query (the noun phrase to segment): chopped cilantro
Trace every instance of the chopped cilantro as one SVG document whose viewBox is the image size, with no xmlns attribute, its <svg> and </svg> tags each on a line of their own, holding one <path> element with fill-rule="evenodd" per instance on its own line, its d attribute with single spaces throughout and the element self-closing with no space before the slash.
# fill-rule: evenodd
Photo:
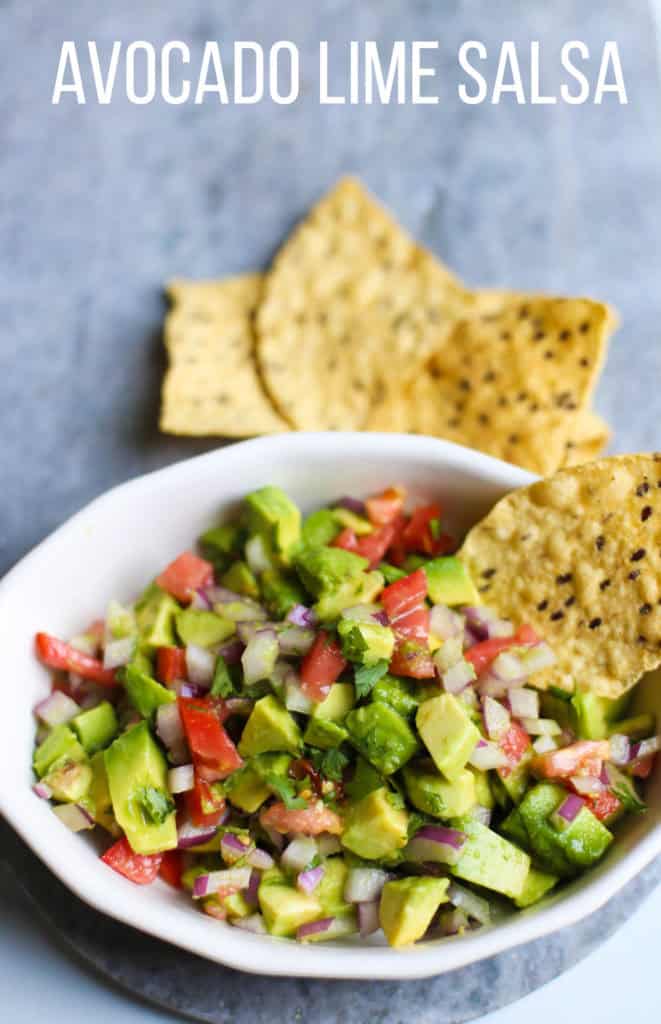
<svg viewBox="0 0 661 1024">
<path fill-rule="evenodd" d="M 328 779 L 334 781 L 341 781 L 343 777 L 344 768 L 349 764 L 349 757 L 340 748 L 333 748 L 324 752 L 320 759 L 319 767 L 322 774 Z"/>
<path fill-rule="evenodd" d="M 297 796 L 296 788 L 293 782 L 283 776 L 273 773 L 269 773 L 265 775 L 265 782 L 276 794 L 282 801 L 287 809 L 302 809 L 308 806 L 307 802 L 304 798 Z"/>
<path fill-rule="evenodd" d="M 175 809 L 175 805 L 167 793 L 152 786 L 146 786 L 138 789 L 135 793 L 134 797 L 146 821 L 151 824 L 158 825 L 162 824 L 168 816 Z"/>
<path fill-rule="evenodd" d="M 612 786 L 612 793 L 619 799 L 625 809 L 630 812 L 637 813 L 643 813 L 647 810 L 646 806 L 638 797 L 632 785 L 623 784 Z"/>
<path fill-rule="evenodd" d="M 360 699 L 368 695 L 376 684 L 388 671 L 389 664 L 384 658 L 373 665 L 368 665 L 355 668 L 354 678 L 356 697 Z"/>
<path fill-rule="evenodd" d="M 210 689 L 211 696 L 225 698 L 231 695 L 234 691 L 234 686 L 225 660 L 221 654 L 219 654 L 216 662 L 211 690 Z"/>
</svg>

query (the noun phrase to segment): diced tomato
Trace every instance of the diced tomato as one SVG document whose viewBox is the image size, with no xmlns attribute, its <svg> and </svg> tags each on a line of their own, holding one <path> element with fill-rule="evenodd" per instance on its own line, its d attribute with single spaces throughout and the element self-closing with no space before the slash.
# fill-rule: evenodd
<svg viewBox="0 0 661 1024">
<path fill-rule="evenodd" d="M 496 657 L 500 653 L 516 646 L 530 646 L 539 642 L 536 632 L 530 626 L 522 625 L 513 636 L 505 637 L 498 637 L 479 642 L 470 647 L 464 654 L 465 659 L 471 663 L 478 675 L 482 674 Z"/>
<path fill-rule="evenodd" d="M 165 684 L 187 679 L 187 675 L 186 654 L 185 649 L 171 646 L 158 648 L 156 661 L 157 675 L 159 681 Z"/>
<path fill-rule="evenodd" d="M 370 569 L 376 568 L 390 546 L 395 534 L 395 528 L 394 524 L 386 524 L 381 528 L 361 537 L 357 540 L 356 553 L 368 559 Z"/>
<path fill-rule="evenodd" d="M 190 698 L 178 697 L 178 706 L 184 730 L 197 772 L 203 781 L 210 782 L 226 778 L 243 765 L 243 761 L 231 739 L 221 724 L 217 709 L 217 702 L 212 698 Z"/>
<path fill-rule="evenodd" d="M 36 634 L 35 640 L 37 656 L 47 666 L 54 669 L 73 672 L 84 678 L 106 686 L 113 686 L 117 684 L 116 674 L 114 670 L 105 669 L 101 661 L 76 649 L 68 644 L 43 632 Z"/>
<path fill-rule="evenodd" d="M 605 790 L 596 797 L 585 797 L 588 807 L 597 818 L 601 821 L 607 821 L 621 810 L 622 804 L 618 797 L 610 790 Z"/>
<path fill-rule="evenodd" d="M 220 823 L 225 811 L 225 799 L 219 794 L 215 793 L 207 782 L 197 776 L 196 772 L 194 789 L 185 792 L 185 802 L 187 810 L 192 822 L 197 827 L 214 826 Z"/>
<path fill-rule="evenodd" d="M 339 534 L 334 539 L 329 546 L 341 548 L 351 552 L 356 552 L 358 548 L 358 541 L 355 533 L 352 529 L 347 527 L 341 530 Z"/>
<path fill-rule="evenodd" d="M 436 557 L 453 553 L 457 548 L 457 543 L 455 538 L 449 534 L 445 533 L 441 533 L 437 538 L 432 540 L 432 556 Z"/>
<path fill-rule="evenodd" d="M 531 748 L 530 737 L 524 728 L 517 721 L 512 720 L 508 729 L 500 739 L 498 745 L 500 749 L 507 758 L 508 764 L 498 769 L 498 774 L 502 777 L 507 777 L 519 764 L 524 756 Z"/>
<path fill-rule="evenodd" d="M 328 833 L 339 836 L 343 830 L 342 820 L 337 813 L 324 805 L 320 800 L 305 809 L 287 809 L 283 802 L 277 802 L 260 812 L 260 822 L 264 828 L 271 828 L 283 834 L 291 832 L 314 836 L 323 833 Z"/>
<path fill-rule="evenodd" d="M 440 520 L 441 510 L 440 506 L 436 503 L 420 507 L 415 510 L 403 532 L 402 539 L 404 546 L 407 551 L 424 553 L 429 555 L 433 554 L 434 536 L 431 525 L 434 520 L 438 524 Z"/>
<path fill-rule="evenodd" d="M 422 567 L 403 578 L 398 580 L 384 588 L 380 596 L 380 600 L 391 622 L 410 611 L 419 607 L 425 599 L 427 592 L 427 579 Z"/>
<path fill-rule="evenodd" d="M 538 776 L 551 779 L 567 779 L 573 776 L 600 776 L 604 760 L 608 759 L 610 752 L 610 743 L 606 740 L 598 741 L 582 740 L 568 746 L 534 757 L 531 763 L 532 770 Z"/>
<path fill-rule="evenodd" d="M 406 493 L 402 487 L 390 487 L 379 495 L 370 498 L 365 502 L 368 518 L 376 526 L 382 526 L 391 523 L 399 517 L 403 509 Z"/>
<path fill-rule="evenodd" d="M 387 554 L 388 560 L 395 566 L 401 566 L 405 560 L 406 556 L 406 551 L 402 539 L 403 532 L 408 522 L 408 518 L 404 514 L 400 514 L 391 524 L 394 528 L 394 536 Z"/>
<path fill-rule="evenodd" d="M 163 859 L 163 854 L 143 855 L 134 854 L 128 841 L 125 837 L 118 841 L 102 855 L 101 860 L 114 870 L 136 884 L 141 885 L 151 884 L 157 876 Z"/>
<path fill-rule="evenodd" d="M 398 617 L 392 624 L 397 636 L 427 642 L 429 635 L 429 609 L 422 605 Z"/>
<path fill-rule="evenodd" d="M 332 684 L 336 681 L 344 669 L 347 663 L 338 644 L 328 637 L 327 633 L 322 630 L 318 633 L 312 646 L 302 661 L 300 674 L 303 693 L 312 701 L 319 702 L 326 697 Z"/>
<path fill-rule="evenodd" d="M 655 760 L 655 754 L 651 754 L 646 757 L 639 760 L 631 765 L 630 770 L 631 775 L 640 778 L 644 779 L 648 778 L 652 771 Z"/>
<path fill-rule="evenodd" d="M 156 578 L 156 583 L 170 594 L 183 603 L 188 603 L 194 595 L 195 591 L 213 581 L 213 564 L 188 551 L 183 553 L 165 568 L 161 574 Z"/>
<path fill-rule="evenodd" d="M 404 639 L 397 643 L 389 667 L 392 674 L 406 677 L 422 679 L 433 678 L 435 674 L 435 667 L 427 645 L 415 640 Z"/>
<path fill-rule="evenodd" d="M 181 878 L 183 870 L 183 860 L 182 853 L 177 850 L 170 850 L 163 854 L 158 876 L 174 888 L 182 888 L 182 883 Z"/>
</svg>

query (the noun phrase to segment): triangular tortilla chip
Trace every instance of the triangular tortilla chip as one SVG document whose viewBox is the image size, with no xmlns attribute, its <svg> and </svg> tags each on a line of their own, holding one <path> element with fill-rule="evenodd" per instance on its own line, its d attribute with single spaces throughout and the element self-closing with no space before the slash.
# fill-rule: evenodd
<svg viewBox="0 0 661 1024">
<path fill-rule="evenodd" d="M 578 413 L 569 438 L 565 443 L 565 455 L 563 461 L 563 466 L 570 467 L 592 461 L 598 457 L 610 441 L 611 433 L 609 426 L 602 418 L 590 410 Z"/>
</svg>

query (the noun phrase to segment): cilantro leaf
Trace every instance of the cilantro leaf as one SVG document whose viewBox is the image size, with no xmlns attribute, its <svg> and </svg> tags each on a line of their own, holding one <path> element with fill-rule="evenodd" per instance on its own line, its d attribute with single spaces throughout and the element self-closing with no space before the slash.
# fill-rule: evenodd
<svg viewBox="0 0 661 1024">
<path fill-rule="evenodd" d="M 211 696 L 225 698 L 231 695 L 234 691 L 234 686 L 225 660 L 220 653 L 217 657 L 212 684 L 210 692 Z"/>
<path fill-rule="evenodd" d="M 367 665 L 355 668 L 354 679 L 355 685 L 356 697 L 360 699 L 368 695 L 376 684 L 388 671 L 389 664 L 384 658 L 372 665 Z"/>
<path fill-rule="evenodd" d="M 320 760 L 320 769 L 322 773 L 327 779 L 338 782 L 342 780 L 344 770 L 349 762 L 349 757 L 340 748 L 333 748 L 324 752 Z"/>
<path fill-rule="evenodd" d="M 276 794 L 282 801 L 287 809 L 303 809 L 308 806 L 307 801 L 303 798 L 296 795 L 297 791 L 293 782 L 281 775 L 274 773 L 267 773 L 263 779 L 266 783 Z"/>
<path fill-rule="evenodd" d="M 612 786 L 612 793 L 619 799 L 625 809 L 630 812 L 637 813 L 645 813 L 647 809 L 646 805 L 639 799 L 632 786 L 624 784 Z"/>
<path fill-rule="evenodd" d="M 161 790 L 151 786 L 140 787 L 135 793 L 134 797 L 146 821 L 151 824 L 158 825 L 162 824 L 165 820 L 174 810 L 175 806 L 168 794 Z"/>
</svg>

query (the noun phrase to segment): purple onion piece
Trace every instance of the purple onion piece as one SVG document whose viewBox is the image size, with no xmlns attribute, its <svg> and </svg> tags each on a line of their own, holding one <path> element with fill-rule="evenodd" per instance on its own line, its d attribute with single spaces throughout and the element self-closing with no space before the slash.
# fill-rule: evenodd
<svg viewBox="0 0 661 1024">
<path fill-rule="evenodd" d="M 305 924 L 299 927 L 296 934 L 296 938 L 300 940 L 304 939 L 312 935 L 321 934 L 330 930 L 335 920 L 335 917 L 328 917 Z"/>
<path fill-rule="evenodd" d="M 301 604 L 296 604 L 291 609 L 287 615 L 286 619 L 294 625 L 306 628 L 314 628 L 318 622 L 317 617 L 313 610 Z"/>
<path fill-rule="evenodd" d="M 244 898 L 249 905 L 254 906 L 259 906 L 258 896 L 258 892 L 261 879 L 260 871 L 254 869 L 251 873 L 249 885 L 244 892 Z"/>
<path fill-rule="evenodd" d="M 388 616 L 384 609 L 376 612 L 372 616 L 373 620 L 378 624 L 384 626 L 388 626 L 390 621 Z"/>
<path fill-rule="evenodd" d="M 324 876 L 325 870 L 322 865 L 302 871 L 298 874 L 296 882 L 298 888 L 303 892 L 308 894 L 314 891 L 320 883 Z"/>
<path fill-rule="evenodd" d="M 239 663 L 245 646 L 240 640 L 234 640 L 222 645 L 218 650 L 218 654 L 222 656 L 225 661 L 228 665 L 235 665 Z"/>
<path fill-rule="evenodd" d="M 366 505 L 362 500 L 349 496 L 344 496 L 336 502 L 334 507 L 344 508 L 360 516 L 365 517 L 366 513 Z"/>
<path fill-rule="evenodd" d="M 568 823 L 572 823 L 586 802 L 578 795 L 569 793 L 557 809 L 556 813 L 561 818 Z"/>
</svg>

